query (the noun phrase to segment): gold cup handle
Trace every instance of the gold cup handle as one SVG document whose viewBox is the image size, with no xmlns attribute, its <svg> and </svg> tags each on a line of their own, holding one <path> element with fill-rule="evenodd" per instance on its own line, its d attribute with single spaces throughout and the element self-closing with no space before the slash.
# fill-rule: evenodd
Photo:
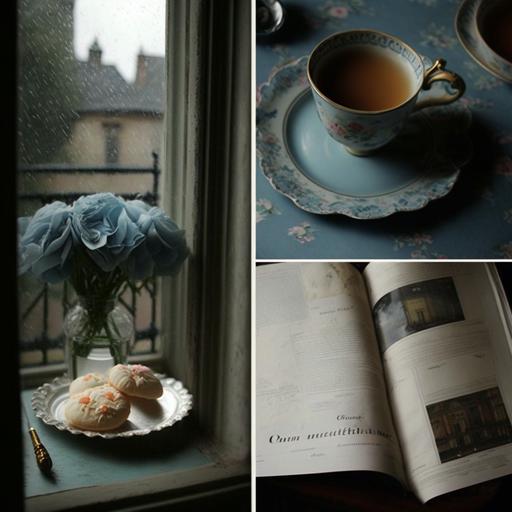
<svg viewBox="0 0 512 512">
<path fill-rule="evenodd" d="M 448 104 L 455 101 L 463 95 L 465 91 L 465 84 L 462 78 L 458 75 L 445 69 L 446 64 L 446 60 L 442 59 L 438 59 L 425 73 L 422 89 L 425 90 L 429 90 L 434 82 L 439 81 L 444 81 L 449 82 L 452 88 L 455 92 L 451 94 L 447 92 L 441 96 L 437 96 L 425 95 L 419 99 L 415 107 L 415 111 L 426 107 L 442 105 Z"/>
</svg>

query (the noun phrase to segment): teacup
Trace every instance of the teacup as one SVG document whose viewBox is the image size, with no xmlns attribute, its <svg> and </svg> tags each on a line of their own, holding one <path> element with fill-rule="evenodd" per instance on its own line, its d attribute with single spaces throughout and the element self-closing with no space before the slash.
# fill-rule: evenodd
<svg viewBox="0 0 512 512">
<path fill-rule="evenodd" d="M 318 44 L 310 54 L 307 71 L 319 117 L 331 137 L 344 145 L 349 152 L 358 156 L 367 155 L 387 144 L 397 136 L 411 112 L 430 106 L 447 104 L 456 100 L 464 93 L 465 85 L 461 77 L 445 69 L 446 62 L 441 58 L 426 70 L 420 56 L 408 45 L 395 36 L 372 30 L 352 30 L 331 35 Z M 445 89 L 441 95 L 424 94 L 418 99 L 421 90 L 428 90 L 435 81 L 446 81 L 451 87 Z"/>
<path fill-rule="evenodd" d="M 480 0 L 476 7 L 475 22 L 478 48 L 484 59 L 491 67 L 498 71 L 501 76 L 507 80 L 512 81 L 512 45 L 511 41 L 512 33 L 512 2 L 509 0 Z"/>
</svg>

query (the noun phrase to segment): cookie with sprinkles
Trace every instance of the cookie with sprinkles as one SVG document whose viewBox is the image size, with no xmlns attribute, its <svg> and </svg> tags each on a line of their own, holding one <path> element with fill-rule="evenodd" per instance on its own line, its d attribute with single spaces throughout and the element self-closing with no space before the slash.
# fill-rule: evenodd
<svg viewBox="0 0 512 512">
<path fill-rule="evenodd" d="M 119 364 L 110 369 L 108 374 L 109 384 L 113 386 L 126 395 L 149 399 L 155 399 L 160 397 L 163 393 L 163 388 L 161 382 L 148 367 L 139 364 L 131 365 L 125 365 Z"/>
<path fill-rule="evenodd" d="M 72 426 L 82 430 L 103 431 L 113 430 L 121 426 L 127 419 L 130 413 L 130 402 L 116 388 L 106 385 L 88 388 L 80 393 L 71 396 L 65 406 L 64 412 L 67 422 Z"/>
<path fill-rule="evenodd" d="M 98 386 L 108 384 L 105 376 L 101 374 L 97 373 L 89 373 L 79 377 L 72 381 L 69 388 L 69 392 L 71 396 L 86 390 L 87 389 Z"/>
</svg>

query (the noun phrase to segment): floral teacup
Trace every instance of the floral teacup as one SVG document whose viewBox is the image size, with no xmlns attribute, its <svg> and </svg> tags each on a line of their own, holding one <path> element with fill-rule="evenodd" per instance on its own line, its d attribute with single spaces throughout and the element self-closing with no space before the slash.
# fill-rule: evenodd
<svg viewBox="0 0 512 512">
<path fill-rule="evenodd" d="M 509 81 L 512 81 L 512 61 L 506 59 L 496 52 L 491 46 L 486 39 L 486 35 L 493 32 L 493 27 L 489 25 L 489 21 L 498 16 L 503 12 L 503 16 L 507 17 L 509 23 L 511 17 L 509 0 L 480 0 L 475 6 L 476 10 L 475 21 L 477 39 L 476 43 L 485 61 L 493 68 L 497 70 L 502 77 Z M 502 37 L 511 37 L 510 33 L 506 34 L 502 34 Z M 502 32 L 507 29 L 502 25 Z M 508 13 L 504 10 L 508 7 L 509 9 Z"/>
<path fill-rule="evenodd" d="M 344 145 L 349 152 L 358 156 L 366 155 L 385 145 L 395 138 L 404 125 L 407 118 L 413 111 L 430 106 L 447 104 L 456 100 L 464 93 L 465 85 L 462 79 L 454 73 L 444 69 L 446 62 L 442 59 L 437 60 L 430 68 L 426 69 L 420 56 L 409 46 L 396 37 L 382 32 L 371 30 L 352 30 L 334 34 L 325 39 L 317 45 L 309 57 L 308 66 L 308 76 L 320 119 L 331 137 Z M 411 95 L 401 104 L 385 110 L 373 111 L 355 110 L 334 101 L 324 94 L 318 84 L 319 75 L 324 59 L 329 59 L 333 53 L 349 47 L 369 47 L 378 52 L 386 52 L 391 58 L 403 60 L 409 72 L 406 79 L 411 79 Z M 430 89 L 432 83 L 439 80 L 446 81 L 450 87 L 446 87 L 442 95 L 425 94 L 418 100 L 421 90 Z"/>
</svg>

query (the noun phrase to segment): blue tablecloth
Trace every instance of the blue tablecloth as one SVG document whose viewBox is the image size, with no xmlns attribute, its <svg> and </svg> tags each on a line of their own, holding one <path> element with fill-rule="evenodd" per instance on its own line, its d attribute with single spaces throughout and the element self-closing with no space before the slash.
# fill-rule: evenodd
<svg viewBox="0 0 512 512">
<path fill-rule="evenodd" d="M 449 68 L 463 76 L 468 87 L 463 100 L 471 109 L 474 118 L 471 133 L 475 157 L 463 169 L 454 189 L 444 198 L 434 201 L 421 210 L 395 214 L 388 218 L 375 220 L 355 220 L 340 215 L 321 216 L 302 211 L 287 198 L 275 191 L 257 166 L 256 189 L 257 259 L 294 259 L 463 258 L 482 258 L 491 259 L 512 258 L 512 86 L 495 78 L 476 64 L 459 43 L 454 28 L 454 18 L 460 0 L 292 0 L 284 2 L 288 15 L 285 27 L 271 39 L 258 38 L 256 50 L 256 78 L 258 86 L 267 80 L 273 69 L 309 53 L 318 42 L 331 33 L 352 28 L 373 28 L 399 36 L 420 52 L 432 58 L 445 57 Z"/>
</svg>

